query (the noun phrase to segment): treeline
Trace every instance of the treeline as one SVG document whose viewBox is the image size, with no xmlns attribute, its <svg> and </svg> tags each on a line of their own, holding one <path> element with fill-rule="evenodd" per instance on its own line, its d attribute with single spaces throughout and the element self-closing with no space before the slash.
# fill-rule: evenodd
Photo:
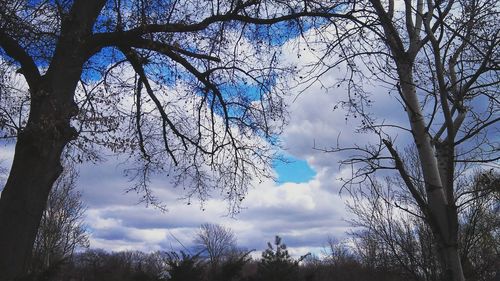
<svg viewBox="0 0 500 281">
<path fill-rule="evenodd" d="M 261 258 L 257 259 L 251 258 L 251 251 L 232 248 L 225 252 L 215 260 L 211 258 L 206 249 L 195 254 L 190 254 L 186 252 L 162 252 L 146 253 L 138 251 L 108 252 L 97 249 L 90 249 L 83 252 L 76 253 L 70 258 L 58 261 L 42 272 L 34 273 L 26 280 L 81 281 L 197 281 L 305 281 L 342 280 L 376 281 L 381 280 L 415 280 L 400 268 L 389 263 L 365 263 L 363 257 L 342 243 L 335 243 L 331 241 L 324 253 L 331 252 L 321 258 L 311 254 L 307 254 L 299 258 L 291 257 L 286 246 L 280 237 L 276 236 L 275 241 L 268 243 L 268 247 L 262 254 Z"/>
<path fill-rule="evenodd" d="M 34 272 L 25 280 L 48 281 L 203 281 L 324 281 L 328 280 L 367 281 L 398 281 L 443 280 L 437 275 L 418 276 L 411 268 L 405 268 L 404 264 L 392 258 L 390 253 L 383 254 L 383 246 L 375 250 L 376 245 L 364 242 L 351 244 L 330 240 L 324 250 L 321 258 L 315 255 L 307 254 L 299 258 L 293 258 L 289 253 L 285 244 L 277 235 L 272 243 L 268 242 L 268 248 L 262 252 L 262 256 L 256 259 L 251 257 L 252 251 L 237 248 L 230 244 L 221 244 L 214 240 L 215 244 L 199 245 L 200 251 L 194 254 L 183 251 L 146 253 L 137 251 L 108 252 L 98 249 L 91 249 L 74 254 L 69 258 L 57 261 L 41 272 Z M 500 263 L 500 258 L 496 257 L 489 271 L 469 273 L 468 280 L 498 280 L 500 272 L 496 272 Z M 225 249 L 214 256 L 212 251 L 218 247 Z M 203 225 L 201 235 L 205 226 L 214 226 L 219 229 L 228 230 L 216 225 Z"/>
</svg>

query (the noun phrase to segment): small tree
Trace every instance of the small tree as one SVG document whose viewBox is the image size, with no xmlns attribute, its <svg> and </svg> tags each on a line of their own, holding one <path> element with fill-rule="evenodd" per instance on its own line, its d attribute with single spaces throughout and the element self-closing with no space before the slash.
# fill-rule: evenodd
<svg viewBox="0 0 500 281">
<path fill-rule="evenodd" d="M 211 224 L 207 223 L 202 225 L 201 225 L 196 237 L 195 241 L 200 251 L 204 252 L 208 257 L 212 273 L 215 273 L 219 265 L 230 253 L 236 249 L 236 238 L 232 230 L 228 228 L 218 224 Z"/>
<path fill-rule="evenodd" d="M 464 188 L 471 196 L 464 195 L 459 202 L 459 220 L 460 224 L 459 229 L 461 249 L 461 254 L 464 266 L 464 273 L 467 280 L 476 281 L 482 281 L 491 280 L 499 270 L 500 258 L 500 173 L 492 170 L 488 171 L 477 172 L 472 178 L 465 182 L 466 186 Z"/>
<path fill-rule="evenodd" d="M 251 260 L 250 254 L 253 250 L 252 251 L 242 252 L 238 251 L 237 255 L 232 255 L 221 264 L 220 268 L 216 274 L 216 275 L 212 277 L 212 280 L 217 281 L 231 281 L 240 280 L 244 266 L 248 264 Z"/>
<path fill-rule="evenodd" d="M 354 261 L 354 256 L 351 250 L 346 243 L 342 241 L 338 241 L 336 238 L 330 237 L 327 242 L 327 247 L 322 251 L 325 255 L 325 261 L 334 266 L 340 266 L 344 264 L 349 263 Z"/>
<path fill-rule="evenodd" d="M 274 243 L 274 246 L 268 241 L 268 247 L 262 254 L 262 258 L 258 266 L 257 277 L 258 275 L 258 280 L 269 281 L 289 281 L 298 280 L 298 270 L 299 262 L 310 254 L 307 254 L 296 260 L 290 256 L 286 245 L 282 242 L 282 238 L 276 235 Z"/>
<path fill-rule="evenodd" d="M 83 223 L 84 215 L 86 209 L 81 200 L 81 193 L 76 190 L 75 182 L 77 177 L 77 174 L 73 167 L 66 167 L 65 171 L 55 184 L 49 195 L 47 206 L 43 214 L 33 249 L 33 259 L 31 269 L 32 273 L 37 274 L 41 273 L 70 259 L 77 248 L 89 246 L 88 234 Z"/>
</svg>

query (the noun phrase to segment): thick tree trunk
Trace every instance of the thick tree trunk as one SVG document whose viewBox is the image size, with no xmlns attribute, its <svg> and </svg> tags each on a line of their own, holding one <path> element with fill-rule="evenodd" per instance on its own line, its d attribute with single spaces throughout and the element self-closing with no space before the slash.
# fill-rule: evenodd
<svg viewBox="0 0 500 281">
<path fill-rule="evenodd" d="M 26 126 L 18 135 L 12 167 L 4 189 L 0 198 L 0 267 L 0 281 L 10 281 L 20 277 L 27 272 L 30 262 L 34 240 L 36 236 L 38 228 L 52 185 L 62 172 L 60 158 L 66 144 L 72 139 L 76 137 L 76 131 L 70 125 L 70 119 L 76 114 L 77 110 L 73 97 L 82 68 L 76 64 L 57 63 L 41 79 L 38 89 L 32 90 L 30 110 L 30 114 Z"/>
<path fill-rule="evenodd" d="M 427 194 L 428 210 L 421 210 L 427 215 L 436 240 L 436 246 L 440 254 L 440 260 L 444 273 L 446 279 L 450 281 L 465 281 L 464 277 L 457 243 L 458 229 L 456 226 L 456 209 L 454 209 L 454 202 L 448 202 L 450 197 L 446 195 L 446 190 L 445 186 L 447 179 L 441 179 L 441 173 L 434 145 L 426 129 L 425 121 L 421 111 L 412 74 L 413 71 L 411 63 L 400 63 L 398 66 L 398 74 L 400 79 L 401 93 L 407 108 L 407 112 L 415 142 L 418 151 Z"/>
<path fill-rule="evenodd" d="M 13 280 L 25 274 L 30 264 L 33 243 L 37 233 L 38 228 L 52 185 L 62 172 L 60 158 L 66 144 L 76 136 L 76 132 L 70 125 L 70 118 L 76 114 L 76 106 L 73 101 L 74 93 L 82 67 L 61 72 L 64 68 L 56 68 L 41 78 L 39 89 L 33 92 L 31 99 L 30 115 L 26 126 L 18 135 L 13 163 L 4 189 L 0 198 L 0 263 L 0 281 Z"/>
<path fill-rule="evenodd" d="M 48 74 L 42 78 L 39 89 L 32 94 L 30 115 L 26 127 L 20 132 L 17 140 L 14 158 L 9 177 L 0 198 L 0 224 L 2 228 L 0 232 L 0 280 L 13 280 L 25 274 L 29 266 L 34 241 L 51 187 L 62 171 L 60 158 L 66 144 L 76 136 L 75 130 L 70 126 L 70 119 L 75 113 L 75 106 L 72 100 L 74 92 L 79 75 L 62 75 L 56 72 L 59 75 Z"/>
<path fill-rule="evenodd" d="M 26 127 L 20 132 L 17 140 L 14 158 L 9 177 L 0 199 L 0 281 L 11 281 L 23 276 L 29 267 L 33 244 L 51 187 L 62 171 L 60 160 L 61 155 L 67 143 L 76 136 L 76 132 L 70 125 L 70 120 L 77 112 L 77 107 L 73 100 L 76 87 L 81 75 L 83 65 L 90 55 L 84 46 L 85 42 L 91 34 L 96 19 L 107 0 L 75 0 L 70 10 L 63 18 L 61 24 L 61 30 L 52 59 L 45 75 L 36 80 L 36 89 L 31 88 L 30 113 Z"/>
<path fill-rule="evenodd" d="M 29 266 L 32 248 L 42 214 L 44 210 L 49 191 L 62 170 L 59 159 L 65 143 L 63 140 L 54 139 L 40 139 L 34 134 L 28 132 L 20 135 L 16 146 L 14 160 L 10 174 L 0 199 L 0 224 L 3 228 L 0 232 L 0 269 L 1 275 L 0 280 L 13 280 L 25 273 Z"/>
<path fill-rule="evenodd" d="M 445 274 L 445 279 L 452 281 L 465 281 L 459 250 L 458 246 L 455 242 L 455 245 L 446 245 L 442 252 L 444 256 Z"/>
</svg>

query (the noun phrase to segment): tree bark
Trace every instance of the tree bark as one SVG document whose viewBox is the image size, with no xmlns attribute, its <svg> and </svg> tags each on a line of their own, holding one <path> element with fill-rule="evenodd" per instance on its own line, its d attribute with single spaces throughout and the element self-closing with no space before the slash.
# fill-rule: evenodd
<svg viewBox="0 0 500 281">
<path fill-rule="evenodd" d="M 76 105 L 73 100 L 74 94 L 82 69 L 83 61 L 80 65 L 74 61 L 68 65 L 69 59 L 65 59 L 63 64 L 56 61 L 53 65 L 41 79 L 38 89 L 32 91 L 29 117 L 26 126 L 18 135 L 12 167 L 4 189 L 0 198 L 0 254 L 0 280 L 14 280 L 25 274 L 29 268 L 33 244 L 37 233 L 39 224 L 52 186 L 62 171 L 60 157 L 66 145 L 77 136 L 75 129 L 70 126 L 70 120 L 77 112 Z"/>
<path fill-rule="evenodd" d="M 428 210 L 422 210 L 427 216 L 435 237 L 438 251 L 446 280 L 453 281 L 465 281 L 458 249 L 458 228 L 455 222 L 457 217 L 456 209 L 454 207 L 454 202 L 450 202 L 445 190 L 447 178 L 441 179 L 442 172 L 438 163 L 435 147 L 430 136 L 426 130 L 426 124 L 420 108 L 420 104 L 417 97 L 415 84 L 413 80 L 413 68 L 412 63 L 398 63 L 398 73 L 400 81 L 401 95 L 405 103 L 410 124 L 414 139 L 418 152 L 427 195 Z"/>
<path fill-rule="evenodd" d="M 55 67 L 41 78 L 39 89 L 35 90 L 31 97 L 30 115 L 26 126 L 18 135 L 13 162 L 9 176 L 0 199 L 0 248 L 0 280 L 14 280 L 25 274 L 29 268 L 33 244 L 38 228 L 52 185 L 62 172 L 60 158 L 66 144 L 76 136 L 76 132 L 70 125 L 70 118 L 76 114 L 76 106 L 73 101 L 74 92 L 81 72 L 81 67 L 63 71 L 64 67 Z"/>
<path fill-rule="evenodd" d="M 91 36 L 93 27 L 97 17 L 106 2 L 105 0 L 75 0 L 69 12 L 62 18 L 61 29 L 51 62 L 45 74 L 30 85 L 31 100 L 29 117 L 25 128 L 20 131 L 17 140 L 13 162 L 10 173 L 0 199 L 0 281 L 9 281 L 18 279 L 27 273 L 30 262 L 33 245 L 41 218 L 52 186 L 62 171 L 60 157 L 66 145 L 77 136 L 76 131 L 70 124 L 71 118 L 76 115 L 78 109 L 73 99 L 77 84 L 81 76 L 83 65 L 90 55 L 84 46 L 87 39 Z M 26 77 L 28 81 L 33 81 L 32 77 Z"/>
<path fill-rule="evenodd" d="M 0 264 L 1 280 L 13 280 L 24 274 L 29 266 L 32 248 L 42 214 L 44 210 L 48 194 L 54 182 L 62 171 L 59 159 L 66 142 L 55 137 L 41 139 L 33 133 L 25 132 L 19 136 L 16 146 L 14 159 L 10 174 L 0 199 L 0 224 L 3 228 L 0 232 Z"/>
</svg>

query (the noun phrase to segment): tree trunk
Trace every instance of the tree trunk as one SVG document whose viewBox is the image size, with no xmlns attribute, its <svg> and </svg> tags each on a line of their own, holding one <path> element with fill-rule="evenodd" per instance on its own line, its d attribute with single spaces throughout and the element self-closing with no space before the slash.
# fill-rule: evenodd
<svg viewBox="0 0 500 281">
<path fill-rule="evenodd" d="M 412 74 L 413 70 L 412 63 L 398 63 L 398 74 L 400 79 L 401 93 L 405 103 L 414 139 L 418 152 L 427 195 L 428 210 L 422 210 L 427 216 L 436 241 L 436 247 L 441 255 L 440 260 L 446 280 L 453 281 L 465 281 L 464 277 L 457 245 L 458 229 L 455 224 L 456 214 L 456 209 L 454 209 L 454 202 L 448 202 L 448 198 L 446 194 L 445 183 L 446 179 L 442 179 L 434 145 L 426 129 L 425 121 L 421 111 Z"/>
<path fill-rule="evenodd" d="M 72 100 L 77 80 L 70 81 L 71 75 L 57 75 L 58 79 L 52 79 L 53 74 L 47 74 L 42 79 L 40 88 L 32 95 L 30 113 L 26 127 L 18 135 L 13 162 L 9 176 L 0 199 L 0 225 L 2 229 L 0 233 L 0 280 L 13 280 L 25 274 L 29 268 L 33 245 L 39 225 L 52 185 L 62 172 L 60 158 L 66 144 L 76 136 L 75 131 L 70 125 L 70 119 L 75 113 L 75 106 Z"/>
<path fill-rule="evenodd" d="M 27 132 L 19 136 L 16 146 L 14 159 L 10 174 L 0 199 L 0 224 L 3 228 L 0 232 L 0 264 L 1 280 L 13 280 L 25 273 L 30 264 L 31 251 L 48 195 L 53 183 L 61 173 L 62 169 L 59 159 L 65 143 L 63 140 L 51 139 L 40 139 L 34 134 Z"/>
<path fill-rule="evenodd" d="M 64 63 L 55 61 L 53 68 L 48 70 L 46 75 L 41 78 L 38 89 L 32 90 L 29 118 L 25 128 L 18 135 L 13 162 L 10 173 L 0 199 L 0 259 L 0 281 L 16 279 L 27 273 L 30 263 L 33 245 L 44 209 L 52 186 L 61 173 L 62 169 L 60 158 L 66 144 L 77 136 L 76 130 L 70 126 L 70 120 L 77 112 L 76 105 L 73 100 L 75 89 L 81 73 L 83 62 L 79 65 L 73 61 L 65 58 Z"/>
<path fill-rule="evenodd" d="M 447 245 L 443 250 L 445 269 L 445 276 L 446 280 L 455 281 L 465 281 L 465 279 L 461 262 L 458 246 L 457 244 L 453 245 Z"/>
<path fill-rule="evenodd" d="M 66 69 L 63 64 L 48 71 L 46 75 L 41 78 L 39 89 L 35 90 L 31 97 L 30 114 L 26 126 L 18 135 L 13 162 L 10 173 L 0 199 L 0 225 L 2 229 L 0 233 L 0 281 L 7 280 L 13 280 L 25 274 L 29 268 L 33 245 L 41 218 L 52 186 L 61 173 L 62 169 L 60 158 L 66 144 L 72 139 L 76 137 L 76 132 L 70 125 L 70 120 L 76 113 L 76 106 L 73 101 L 74 92 L 81 72 L 81 68 Z"/>
<path fill-rule="evenodd" d="M 93 27 L 98 15 L 105 4 L 107 0 L 75 0 L 69 12 L 62 18 L 61 29 L 51 62 L 45 74 L 37 80 L 36 89 L 30 88 L 31 97 L 29 118 L 25 128 L 18 135 L 13 162 L 9 177 L 0 198 L 0 281 L 9 281 L 17 279 L 26 274 L 30 263 L 33 245 L 48 196 L 53 184 L 62 172 L 60 157 L 67 143 L 76 136 L 76 131 L 70 125 L 71 118 L 76 115 L 78 109 L 73 100 L 77 84 L 81 76 L 83 65 L 91 54 L 85 47 L 85 41 L 91 36 Z"/>
</svg>

